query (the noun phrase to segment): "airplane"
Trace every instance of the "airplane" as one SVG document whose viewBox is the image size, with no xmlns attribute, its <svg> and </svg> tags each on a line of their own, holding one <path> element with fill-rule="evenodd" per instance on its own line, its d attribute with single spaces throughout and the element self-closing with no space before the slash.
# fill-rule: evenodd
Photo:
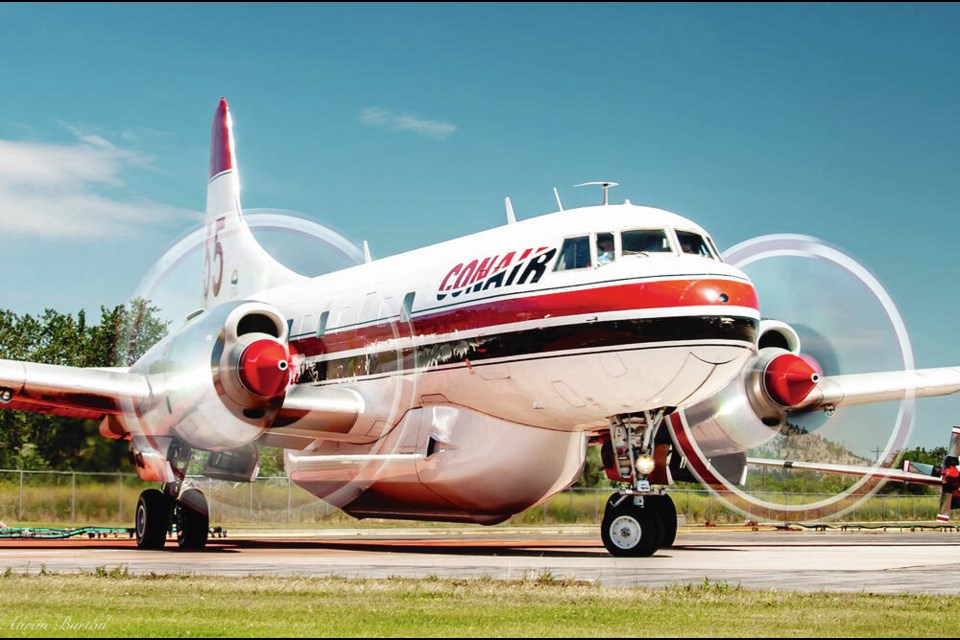
<svg viewBox="0 0 960 640">
<path fill-rule="evenodd" d="M 224 97 L 216 108 L 212 131 L 199 309 L 128 368 L 88 369 L 0 359 L 0 408 L 99 420 L 103 437 L 126 440 L 139 478 L 160 484 L 141 493 L 135 515 L 136 544 L 141 549 L 161 549 L 174 528 L 180 549 L 205 548 L 209 530 L 208 500 L 186 473 L 193 452 L 207 453 L 203 476 L 236 482 L 255 481 L 261 446 L 281 447 L 290 481 L 353 516 L 495 525 L 574 484 L 583 469 L 588 446 L 599 446 L 607 475 L 621 485 L 606 503 L 600 538 L 615 556 L 648 556 L 675 543 L 678 512 L 665 488 L 684 473 L 714 487 L 740 476 L 748 463 L 799 467 L 800 462 L 747 459 L 746 452 L 774 438 L 790 417 L 848 405 L 947 394 L 960 390 L 960 367 L 826 377 L 804 358 L 797 331 L 785 322 L 761 318 L 756 287 L 742 270 L 724 261 L 709 233 L 694 221 L 663 209 L 608 201 L 612 182 L 601 182 L 602 204 L 560 210 L 518 221 L 507 198 L 507 225 L 310 278 L 296 273 L 270 256 L 255 239 L 242 212 L 231 114 Z M 942 519 L 960 502 L 955 481 L 960 429 L 954 428 L 949 456 L 939 468 L 873 469 L 812 464 L 810 468 L 943 486 Z"/>
</svg>

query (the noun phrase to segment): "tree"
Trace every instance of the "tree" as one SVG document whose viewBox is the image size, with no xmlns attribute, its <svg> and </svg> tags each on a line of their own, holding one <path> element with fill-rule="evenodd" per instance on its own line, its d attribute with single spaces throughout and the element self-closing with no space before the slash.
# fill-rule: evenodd
<svg viewBox="0 0 960 640">
<path fill-rule="evenodd" d="M 936 466 L 940 466 L 944 458 L 947 454 L 947 448 L 944 446 L 938 446 L 928 450 L 923 447 L 916 447 L 912 449 L 905 450 L 902 455 L 902 459 L 917 463 L 928 464 Z"/>
<path fill-rule="evenodd" d="M 581 475 L 574 484 L 575 487 L 592 487 L 611 486 L 606 474 L 601 459 L 599 446 L 588 446 L 587 450 L 585 463 Z"/>
<path fill-rule="evenodd" d="M 101 306 L 101 322 L 90 326 L 82 310 L 75 316 L 47 309 L 38 318 L 28 314 L 20 316 L 10 311 L 0 311 L 0 358 L 79 367 L 128 366 L 165 335 L 168 323 L 159 319 L 157 307 L 137 298 L 129 306 L 119 305 L 111 310 Z M 0 466 L 5 468 L 106 470 L 113 471 L 126 462 L 126 443 L 106 439 L 99 435 L 99 424 L 93 421 L 0 410 Z"/>
<path fill-rule="evenodd" d="M 113 353 L 117 366 L 131 366 L 154 345 L 167 335 L 170 322 L 161 320 L 158 314 L 160 309 L 143 298 L 137 298 L 131 301 L 129 310 L 124 311 L 121 304 L 119 332 L 107 334 L 116 337 L 116 342 Z"/>
</svg>

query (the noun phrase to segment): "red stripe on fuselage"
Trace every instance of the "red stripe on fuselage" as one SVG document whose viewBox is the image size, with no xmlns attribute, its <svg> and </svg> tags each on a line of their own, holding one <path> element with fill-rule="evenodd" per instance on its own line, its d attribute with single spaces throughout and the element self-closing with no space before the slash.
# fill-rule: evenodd
<svg viewBox="0 0 960 640">
<path fill-rule="evenodd" d="M 295 340 L 297 348 L 305 357 L 364 348 L 382 341 L 414 335 L 439 335 L 536 320 L 593 313 L 702 306 L 758 308 L 756 292 L 749 283 L 717 279 L 667 280 L 625 284 L 502 299 L 454 308 L 416 317 L 408 322 L 384 321 L 374 325 L 339 331 L 334 330 L 320 338 L 310 337 Z M 720 294 L 726 294 L 727 302 L 721 302 Z"/>
</svg>

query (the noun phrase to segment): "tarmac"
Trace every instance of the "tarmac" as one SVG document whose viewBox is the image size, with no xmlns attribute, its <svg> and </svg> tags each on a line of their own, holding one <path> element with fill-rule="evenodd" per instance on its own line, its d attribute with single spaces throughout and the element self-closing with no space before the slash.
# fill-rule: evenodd
<svg viewBox="0 0 960 640">
<path fill-rule="evenodd" d="M 56 540 L 29 538 L 0 540 L 0 570 L 19 572 L 90 572 L 120 568 L 131 574 L 183 574 L 319 576 L 343 576 L 352 578 L 431 577 L 574 580 L 595 582 L 610 587 L 654 587 L 707 582 L 751 589 L 804 592 L 911 593 L 960 594 L 960 531 L 955 527 L 888 526 L 881 528 L 811 529 L 756 526 L 681 527 L 674 545 L 646 558 L 616 558 L 603 549 L 597 526 L 416 528 L 371 528 L 303 530 L 227 530 L 224 537 L 212 537 L 203 552 L 179 551 L 172 539 L 162 551 L 140 551 L 126 533 Z"/>
</svg>

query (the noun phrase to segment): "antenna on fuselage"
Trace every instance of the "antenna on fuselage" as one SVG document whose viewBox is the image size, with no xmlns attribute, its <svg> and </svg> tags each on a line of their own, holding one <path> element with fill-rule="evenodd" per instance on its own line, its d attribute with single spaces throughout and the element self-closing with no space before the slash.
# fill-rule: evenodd
<svg viewBox="0 0 960 640">
<path fill-rule="evenodd" d="M 368 263 L 372 262 L 372 258 L 367 240 L 363 240 L 363 245 L 364 263 Z"/>
<path fill-rule="evenodd" d="M 553 187 L 553 191 L 558 205 L 559 211 L 564 211 L 564 208 L 560 199 L 560 197 L 558 191 L 556 187 Z"/>
<path fill-rule="evenodd" d="M 508 224 L 513 224 L 517 222 L 515 215 L 509 196 L 505 198 L 505 204 L 507 219 Z"/>
<path fill-rule="evenodd" d="M 601 186 L 603 194 L 603 200 L 602 205 L 608 205 L 608 192 L 610 187 L 618 186 L 618 183 L 605 181 L 593 181 L 574 185 L 572 186 L 577 187 L 596 185 Z"/>
</svg>

